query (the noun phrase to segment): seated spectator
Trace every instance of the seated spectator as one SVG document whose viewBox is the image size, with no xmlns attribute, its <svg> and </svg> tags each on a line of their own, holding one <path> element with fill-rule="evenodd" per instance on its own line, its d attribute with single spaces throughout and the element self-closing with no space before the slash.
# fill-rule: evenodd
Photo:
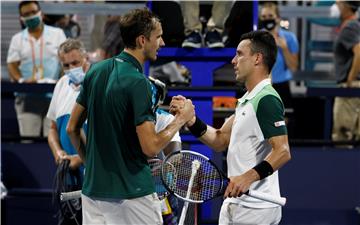
<svg viewBox="0 0 360 225">
<path fill-rule="evenodd" d="M 50 81 L 54 82 L 58 79 L 60 72 L 60 67 L 57 55 L 57 50 L 60 44 L 65 41 L 66 37 L 61 29 L 45 25 L 43 22 L 43 16 L 38 1 L 23 1 L 19 3 L 19 12 L 21 21 L 25 24 L 26 28 L 13 36 L 9 48 L 7 58 L 7 62 L 9 74 L 12 80 L 19 83 L 27 83 L 46 82 Z M 49 127 L 49 122 L 46 118 L 46 112 L 49 106 L 50 98 L 44 94 L 34 94 L 16 93 L 15 106 L 21 136 L 33 136 L 47 135 Z"/>
<path fill-rule="evenodd" d="M 205 37 L 205 43 L 207 47 L 212 48 L 223 48 L 224 44 L 222 40 L 222 33 L 224 30 L 224 25 L 227 18 L 230 13 L 233 3 L 232 1 L 214 1 L 212 8 L 212 15 L 207 24 L 206 32 Z M 182 42 L 182 47 L 195 48 L 200 48 L 202 45 L 202 34 L 201 36 L 202 25 L 199 19 L 199 15 L 200 11 L 199 1 L 180 1 L 181 8 L 184 19 L 185 33 L 185 39 L 183 43 Z"/>
</svg>

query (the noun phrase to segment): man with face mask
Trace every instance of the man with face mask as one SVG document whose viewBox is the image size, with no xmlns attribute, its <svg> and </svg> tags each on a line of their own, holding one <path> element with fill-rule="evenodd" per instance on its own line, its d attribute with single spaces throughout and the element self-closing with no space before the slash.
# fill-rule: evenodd
<svg viewBox="0 0 360 225">
<path fill-rule="evenodd" d="M 286 108 L 292 108 L 291 101 L 292 96 L 290 91 L 289 82 L 292 78 L 292 74 L 297 70 L 298 66 L 298 54 L 299 50 L 298 41 L 294 34 L 281 28 L 279 24 L 280 22 L 280 16 L 278 7 L 275 2 L 266 2 L 261 5 L 259 27 L 268 31 L 272 34 L 275 39 L 276 43 L 278 47 L 278 51 L 276 61 L 271 73 L 272 82 L 274 87 L 280 95 L 283 101 Z"/>
<path fill-rule="evenodd" d="M 335 74 L 340 87 L 345 87 L 360 88 L 360 21 L 356 14 L 356 12 L 360 4 L 358 1 L 336 1 L 333 12 L 333 15 L 339 15 L 341 23 L 339 28 L 339 32 L 334 43 L 334 52 Z M 333 115 L 333 124 L 332 139 L 335 141 L 356 140 L 360 140 L 360 98 L 350 98 L 336 97 L 334 102 Z"/>
<path fill-rule="evenodd" d="M 65 171 L 60 171 L 63 161 L 68 160 L 69 169 L 69 176 L 73 179 L 64 180 L 64 183 L 58 181 L 58 187 L 54 187 L 57 189 L 64 187 L 69 189 L 61 191 L 74 191 L 71 189 L 80 189 L 82 185 L 82 180 L 83 170 L 82 161 L 73 147 L 66 133 L 66 128 L 73 106 L 75 103 L 79 93 L 81 84 L 84 79 L 86 71 L 89 69 L 90 65 L 87 58 L 87 54 L 83 43 L 75 39 L 68 39 L 63 43 L 61 44 L 58 51 L 58 55 L 64 72 L 64 75 L 56 84 L 53 95 L 47 115 L 51 122 L 48 138 L 48 142 L 56 163 L 59 166 L 57 175 L 61 175 Z M 67 203 L 61 203 L 65 205 L 62 211 L 58 214 L 59 218 L 59 224 L 76 224 L 75 219 L 63 212 L 67 209 Z M 81 210 L 76 213 L 76 220 L 81 223 Z M 76 179 L 76 175 L 81 178 L 78 180 Z"/>
<path fill-rule="evenodd" d="M 58 46 L 65 41 L 66 37 L 61 29 L 45 25 L 42 20 L 43 16 L 38 1 L 23 1 L 19 3 L 20 20 L 25 24 L 26 28 L 13 36 L 8 50 L 7 61 L 9 75 L 12 80 L 19 83 L 28 83 L 45 82 L 50 81 L 54 82 L 59 78 L 60 67 L 57 55 Z M 15 106 L 21 136 L 40 136 L 41 132 L 47 137 L 49 126 L 49 122 L 46 118 L 46 111 L 50 102 L 50 97 L 43 94 L 34 94 L 16 93 Z"/>
</svg>

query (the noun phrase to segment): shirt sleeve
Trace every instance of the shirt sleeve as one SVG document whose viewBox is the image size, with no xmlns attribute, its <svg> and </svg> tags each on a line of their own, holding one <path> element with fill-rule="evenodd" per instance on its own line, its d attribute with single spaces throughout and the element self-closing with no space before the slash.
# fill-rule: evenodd
<svg viewBox="0 0 360 225">
<path fill-rule="evenodd" d="M 56 121 L 56 114 L 58 102 L 58 98 L 60 90 L 61 90 L 61 86 L 62 82 L 60 80 L 56 85 L 54 90 L 50 104 L 48 111 L 47 116 L 50 120 Z"/>
<path fill-rule="evenodd" d="M 20 55 L 21 49 L 21 44 L 19 43 L 21 39 L 20 38 L 18 35 L 16 35 L 12 37 L 11 40 L 9 47 L 7 58 L 7 63 L 11 63 L 20 61 L 21 59 L 21 53 Z"/>
<path fill-rule="evenodd" d="M 132 108 L 134 115 L 134 125 L 137 126 L 141 124 L 145 121 L 155 121 L 155 116 L 153 111 L 152 113 L 152 101 L 151 88 L 150 84 L 145 77 L 140 79 L 140 78 L 135 80 L 133 86 L 129 87 L 129 94 L 130 104 Z"/>
<path fill-rule="evenodd" d="M 284 118 L 284 111 L 285 113 L 284 107 L 280 99 L 273 95 L 265 95 L 259 102 L 257 110 L 256 115 L 258 119 L 260 127 L 264 135 L 265 140 L 275 136 L 285 135 L 287 134 L 287 130 Z"/>
</svg>

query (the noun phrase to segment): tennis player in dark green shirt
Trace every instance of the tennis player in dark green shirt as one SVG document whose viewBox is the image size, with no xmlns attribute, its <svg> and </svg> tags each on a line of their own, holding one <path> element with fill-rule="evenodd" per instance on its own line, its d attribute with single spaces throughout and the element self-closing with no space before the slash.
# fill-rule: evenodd
<svg viewBox="0 0 360 225">
<path fill-rule="evenodd" d="M 133 10 L 122 17 L 121 24 L 122 37 L 126 48 L 120 55 L 100 62 L 92 66 L 86 75 L 81 91 L 72 112 L 67 130 L 75 147 L 86 166 L 84 182 L 82 191 L 83 219 L 83 224 L 162 224 L 160 201 L 158 200 L 147 161 L 147 157 L 154 157 L 164 148 L 179 129 L 194 116 L 194 106 L 189 99 L 175 116 L 174 120 L 162 131 L 158 133 L 155 132 L 155 115 L 152 109 L 151 88 L 149 80 L 144 76 L 142 66 L 148 60 L 156 60 L 158 50 L 165 45 L 162 36 L 162 28 L 158 18 L 147 8 Z M 80 138 L 80 129 L 86 118 L 88 123 L 88 130 L 86 148 Z"/>
</svg>

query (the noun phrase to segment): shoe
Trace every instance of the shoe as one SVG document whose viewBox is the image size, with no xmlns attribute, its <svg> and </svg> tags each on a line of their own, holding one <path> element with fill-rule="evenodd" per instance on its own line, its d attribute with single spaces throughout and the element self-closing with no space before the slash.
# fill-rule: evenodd
<svg viewBox="0 0 360 225">
<path fill-rule="evenodd" d="M 202 43 L 202 38 L 199 32 L 198 31 L 194 31 L 188 35 L 183 42 L 182 45 L 183 48 L 200 48 Z"/>
<path fill-rule="evenodd" d="M 222 38 L 219 32 L 215 30 L 211 31 L 209 31 L 206 33 L 205 40 L 205 44 L 210 48 L 224 48 L 224 43 L 222 42 Z"/>
</svg>

